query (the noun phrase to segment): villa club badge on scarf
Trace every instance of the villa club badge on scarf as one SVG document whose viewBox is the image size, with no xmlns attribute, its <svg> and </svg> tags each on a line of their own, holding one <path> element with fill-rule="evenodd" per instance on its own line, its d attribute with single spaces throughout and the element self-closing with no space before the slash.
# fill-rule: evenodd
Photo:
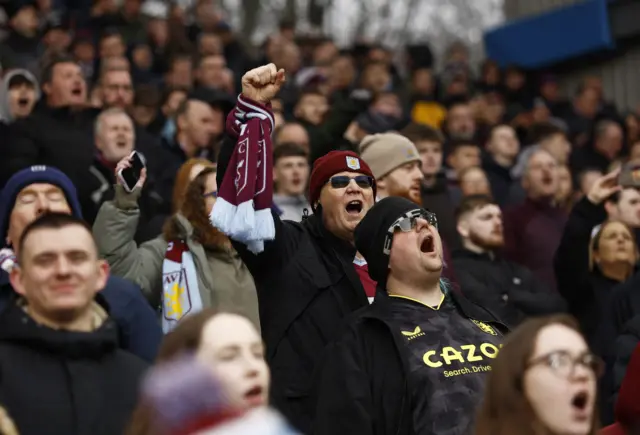
<svg viewBox="0 0 640 435">
<path fill-rule="evenodd" d="M 178 240 L 169 242 L 165 255 L 162 268 L 163 295 L 162 300 L 162 322 L 163 332 L 167 333 L 171 331 L 184 316 L 202 311 L 203 305 L 199 289 L 195 263 L 187 245 L 184 241 Z"/>
<path fill-rule="evenodd" d="M 237 140 L 232 156 L 218 191 L 218 197 L 209 216 L 212 225 L 234 240 L 245 243 L 250 251 L 256 254 L 264 250 L 264 241 L 275 239 L 275 226 L 271 210 L 273 193 L 272 176 L 273 164 L 272 155 L 273 149 L 271 135 L 275 125 L 275 121 L 269 105 L 263 105 L 239 95 L 235 109 L 227 116 L 226 129 L 229 136 Z"/>
<path fill-rule="evenodd" d="M 361 166 L 358 158 L 351 156 L 346 156 L 346 161 L 347 167 L 353 170 L 359 170 Z"/>
</svg>

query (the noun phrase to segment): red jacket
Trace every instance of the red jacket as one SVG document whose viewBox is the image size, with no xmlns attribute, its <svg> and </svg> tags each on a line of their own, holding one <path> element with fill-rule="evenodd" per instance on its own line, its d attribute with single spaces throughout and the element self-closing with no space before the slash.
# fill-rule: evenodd
<svg viewBox="0 0 640 435">
<path fill-rule="evenodd" d="M 629 362 L 623 382 L 620 389 L 615 409 L 616 423 L 606 427 L 600 431 L 600 435 L 635 435 L 640 433 L 640 400 L 638 400 L 638 392 L 640 389 L 640 343 L 636 347 Z M 630 430 L 629 427 L 635 427 L 634 431 Z"/>
</svg>

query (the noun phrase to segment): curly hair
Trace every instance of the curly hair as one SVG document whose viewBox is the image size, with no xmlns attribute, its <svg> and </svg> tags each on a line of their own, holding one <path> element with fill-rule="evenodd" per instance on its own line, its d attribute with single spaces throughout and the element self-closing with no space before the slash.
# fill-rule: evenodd
<svg viewBox="0 0 640 435">
<path fill-rule="evenodd" d="M 204 169 L 187 187 L 179 212 L 183 216 L 190 222 L 193 227 L 193 239 L 204 246 L 209 247 L 215 247 L 230 246 L 230 241 L 226 236 L 214 227 L 210 223 L 205 204 L 204 195 L 208 178 L 216 175 L 216 169 L 210 167 Z M 166 240 L 178 240 L 184 237 L 175 215 L 165 223 L 163 230 L 163 235 Z"/>
<path fill-rule="evenodd" d="M 198 165 L 202 166 L 205 168 L 215 168 L 215 164 L 204 158 L 191 158 L 181 165 L 177 173 L 172 194 L 172 210 L 174 213 L 180 210 L 183 201 L 188 187 L 191 181 L 190 178 L 191 172 L 194 167 Z"/>
</svg>

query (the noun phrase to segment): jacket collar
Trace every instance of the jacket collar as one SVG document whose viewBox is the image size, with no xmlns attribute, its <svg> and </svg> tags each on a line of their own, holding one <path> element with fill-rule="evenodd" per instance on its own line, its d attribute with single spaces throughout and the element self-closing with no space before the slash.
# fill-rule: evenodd
<svg viewBox="0 0 640 435">
<path fill-rule="evenodd" d="M 356 250 L 355 246 L 348 242 L 339 238 L 326 229 L 322 221 L 322 212 L 319 207 L 315 213 L 304 220 L 303 223 L 307 228 L 312 236 L 320 241 L 320 243 L 325 245 L 334 249 L 340 254 L 351 259 L 355 258 Z"/>
<path fill-rule="evenodd" d="M 497 316 L 487 309 L 479 306 L 471 302 L 457 292 L 450 289 L 445 297 L 452 301 L 458 310 L 467 318 L 500 326 L 501 332 L 506 333 L 510 329 L 509 325 L 502 322 Z M 374 302 L 371 305 L 371 309 L 367 310 L 362 314 L 364 318 L 376 319 L 385 322 L 388 317 L 390 298 L 386 290 L 378 286 Z"/>
<path fill-rule="evenodd" d="M 0 342 L 7 342 L 41 351 L 50 353 L 65 358 L 75 359 L 98 358 L 117 349 L 118 345 L 118 329 L 114 321 L 106 316 L 108 307 L 102 296 L 98 295 L 95 300 L 100 306 L 99 310 L 104 317 L 104 321 L 93 332 L 80 332 L 56 330 L 36 323 L 22 308 L 17 297 L 13 297 L 9 304 L 0 317 Z"/>
</svg>

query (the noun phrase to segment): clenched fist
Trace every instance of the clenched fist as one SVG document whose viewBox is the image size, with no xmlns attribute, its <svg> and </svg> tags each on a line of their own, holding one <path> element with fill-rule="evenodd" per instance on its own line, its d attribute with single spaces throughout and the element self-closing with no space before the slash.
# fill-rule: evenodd
<svg viewBox="0 0 640 435">
<path fill-rule="evenodd" d="M 282 85 L 285 81 L 285 73 L 283 69 L 278 70 L 274 64 L 270 63 L 248 71 L 242 78 L 242 94 L 248 98 L 264 104 L 269 103 L 279 91 Z"/>
</svg>

